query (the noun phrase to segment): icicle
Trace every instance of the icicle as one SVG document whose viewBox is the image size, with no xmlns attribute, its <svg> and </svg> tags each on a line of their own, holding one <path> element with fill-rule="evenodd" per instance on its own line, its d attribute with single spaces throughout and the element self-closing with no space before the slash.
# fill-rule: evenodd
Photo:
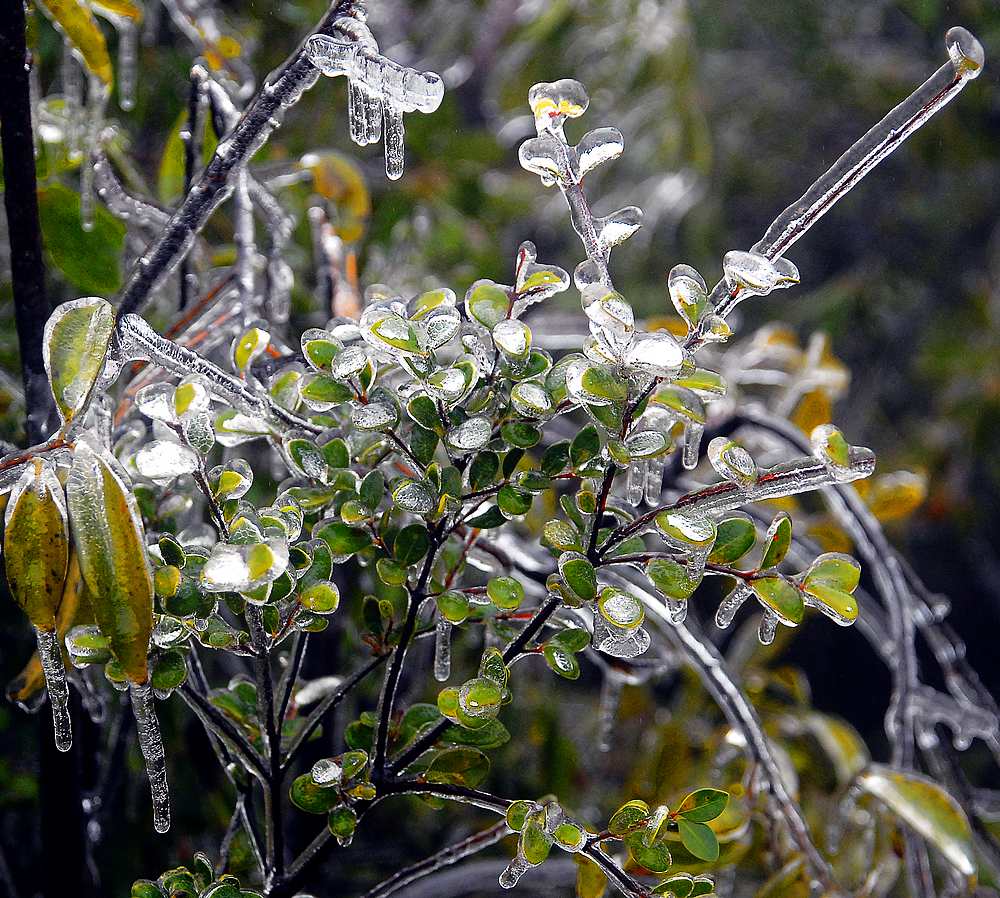
<svg viewBox="0 0 1000 898">
<path fill-rule="evenodd" d="M 442 617 L 438 617 L 436 624 L 433 670 L 435 679 L 439 682 L 444 682 L 449 679 L 451 671 L 451 640 L 452 624 Z"/>
<path fill-rule="evenodd" d="M 646 476 L 644 488 L 644 496 L 647 504 L 654 506 L 660 503 L 663 486 L 663 475 L 665 468 L 665 462 L 663 458 L 655 458 L 647 460 L 646 467 Z"/>
<path fill-rule="evenodd" d="M 762 645 L 769 645 L 773 642 L 779 621 L 776 615 L 769 611 L 766 611 L 761 619 L 758 632 L 758 639 Z"/>
<path fill-rule="evenodd" d="M 352 141 L 360 146 L 367 144 L 367 105 L 361 85 L 356 80 L 350 80 L 348 86 L 348 111 L 350 134 Z"/>
<path fill-rule="evenodd" d="M 80 186 L 81 220 L 83 230 L 92 231 L 94 223 L 94 156 L 99 144 L 100 135 L 103 125 L 103 117 L 110 89 L 93 76 L 89 81 L 87 107 L 87 125 L 85 131 Z"/>
<path fill-rule="evenodd" d="M 622 695 L 625 679 L 611 668 L 604 673 L 600 695 L 598 717 L 598 749 L 602 752 L 607 752 L 611 750 L 616 718 Z"/>
<path fill-rule="evenodd" d="M 66 672 L 61 653 L 59 637 L 55 631 L 44 631 L 36 627 L 35 630 L 38 652 L 51 706 L 55 744 L 58 750 L 62 752 L 69 751 L 72 746 L 72 738 L 71 721 L 68 708 L 69 700 Z"/>
<path fill-rule="evenodd" d="M 148 681 L 143 684 L 130 684 L 129 691 L 137 726 L 138 741 L 143 755 L 150 784 L 153 809 L 154 827 L 157 832 L 164 833 L 170 829 L 169 791 L 167 782 L 165 756 L 159 725 L 156 715 L 152 687 Z"/>
<path fill-rule="evenodd" d="M 521 877 L 532 865 L 523 855 L 519 847 L 518 852 L 506 868 L 501 874 L 499 878 L 499 883 L 502 888 L 507 889 L 514 888 Z"/>
<path fill-rule="evenodd" d="M 693 422 L 689 422 L 684 426 L 682 457 L 682 464 L 685 470 L 692 470 L 696 468 L 698 463 L 701 441 L 704 431 L 704 426 Z"/>
<path fill-rule="evenodd" d="M 129 111 L 134 108 L 137 64 L 138 29 L 133 19 L 122 17 L 116 26 L 118 31 L 118 81 L 119 103 L 122 110 Z"/>
<path fill-rule="evenodd" d="M 724 629 L 729 627 L 738 611 L 742 606 L 753 594 L 752 589 L 744 583 L 738 585 L 723 599 L 718 608 L 715 619 L 716 624 L 719 628 Z"/>
<path fill-rule="evenodd" d="M 639 505 L 642 500 L 647 472 L 647 462 L 644 460 L 631 460 L 627 471 L 626 490 L 627 503 L 634 507 Z"/>
<path fill-rule="evenodd" d="M 382 101 L 379 96 L 362 88 L 362 95 L 366 105 L 366 129 L 365 144 L 377 144 L 382 137 Z"/>
<path fill-rule="evenodd" d="M 83 101 L 83 86 L 82 73 L 70 42 L 65 41 L 61 65 L 61 76 L 66 122 L 66 132 L 67 154 L 70 162 L 78 162 L 82 157 L 80 124 Z"/>
<path fill-rule="evenodd" d="M 402 177 L 404 161 L 404 130 L 402 110 L 389 103 L 383 103 L 384 121 L 384 143 L 386 170 L 387 177 L 391 180 L 397 180 Z"/>
</svg>

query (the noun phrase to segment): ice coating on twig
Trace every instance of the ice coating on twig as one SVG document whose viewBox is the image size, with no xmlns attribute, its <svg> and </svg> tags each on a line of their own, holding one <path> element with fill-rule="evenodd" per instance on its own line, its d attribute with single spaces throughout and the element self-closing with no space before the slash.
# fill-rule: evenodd
<svg viewBox="0 0 1000 898">
<path fill-rule="evenodd" d="M 394 180 L 402 176 L 403 168 L 403 113 L 418 111 L 431 114 L 440 105 L 444 92 L 443 82 L 437 74 L 404 67 L 379 54 L 377 44 L 369 29 L 357 19 L 346 17 L 334 22 L 334 28 L 346 36 L 341 40 L 322 34 L 312 35 L 305 43 L 305 55 L 325 75 L 331 77 L 343 75 L 349 79 L 348 97 L 349 101 L 350 134 L 359 146 L 377 142 L 381 131 L 384 137 L 387 176 Z"/>
<path fill-rule="evenodd" d="M 150 785 L 153 810 L 154 827 L 157 832 L 164 833 L 170 829 L 170 808 L 165 756 L 159 725 L 155 710 L 152 686 L 147 682 L 142 684 L 130 684 L 129 693 L 136 722 L 138 742 L 143 756 Z"/>
<path fill-rule="evenodd" d="M 979 41 L 963 27 L 954 27 L 947 32 L 945 39 L 949 60 L 853 145 L 793 203 L 776 218 L 759 241 L 751 248 L 751 253 L 775 262 L 867 174 L 960 93 L 967 83 L 977 77 L 982 70 L 985 54 Z M 710 297 L 711 305 L 723 319 L 742 297 L 728 276 L 715 285 Z M 687 348 L 692 350 L 705 342 L 708 329 L 705 318 L 700 327 L 688 337 Z"/>
<path fill-rule="evenodd" d="M 60 639 L 56 631 L 46 631 L 35 626 L 36 643 L 51 707 L 55 745 L 59 751 L 66 752 L 72 748 L 72 729 L 69 708 L 69 693 L 65 668 L 61 651 Z"/>
</svg>

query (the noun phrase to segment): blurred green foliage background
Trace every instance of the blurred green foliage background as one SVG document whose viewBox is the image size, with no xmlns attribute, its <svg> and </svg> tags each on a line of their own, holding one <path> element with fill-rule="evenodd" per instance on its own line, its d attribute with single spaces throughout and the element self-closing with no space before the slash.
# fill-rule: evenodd
<svg viewBox="0 0 1000 898">
<path fill-rule="evenodd" d="M 391 58 L 443 74 L 449 91 L 437 114 L 407 116 L 407 172 L 398 184 L 385 180 L 380 148 L 357 149 L 348 140 L 343 79 L 321 82 L 292 111 L 254 165 L 262 174 L 279 175 L 309 151 L 332 149 L 355 159 L 371 197 L 372 214 L 357 248 L 361 283 L 384 282 L 404 293 L 443 283 L 460 293 L 480 276 L 507 281 L 517 244 L 531 238 L 544 259 L 572 269 L 581 254 L 560 198 L 517 165 L 516 146 L 532 132 L 526 94 L 533 82 L 574 76 L 587 86 L 593 101 L 584 126 L 617 125 L 626 137 L 626 154 L 587 184 L 599 214 L 632 202 L 644 207 L 647 225 L 613 256 L 616 285 L 642 314 L 667 312 L 666 273 L 676 262 L 690 263 L 714 283 L 726 250 L 751 246 L 774 217 L 861 134 L 945 60 L 943 33 L 953 23 L 968 26 L 987 47 L 986 72 L 959 99 L 878 169 L 789 253 L 802 274 L 802 287 L 744 306 L 743 332 L 773 319 L 788 322 L 803 336 L 822 329 L 855 376 L 834 418 L 854 442 L 873 447 L 885 472 L 903 467 L 927 473 L 930 496 L 911 520 L 892 531 L 930 587 L 951 595 L 956 628 L 970 639 L 970 658 L 996 692 L 1000 675 L 991 636 L 1000 615 L 1000 304 L 1000 7 L 992 0 L 838 0 L 744 0 L 484 0 L 370 1 L 368 22 Z M 671 702 L 702 703 L 697 688 L 655 695 L 627 689 L 620 719 L 624 733 L 646 734 L 636 756 L 600 755 L 593 749 L 597 679 L 586 677 L 555 704 L 539 688 L 507 726 L 526 737 L 508 747 L 497 793 L 534 795 L 540 788 L 586 797 L 585 809 L 614 803 L 626 783 L 677 792 L 696 779 L 698 756 L 667 724 Z M 102 845 L 97 860 L 107 895 L 126 895 L 128 883 L 185 860 L 225 828 L 229 804 L 199 729 L 173 700 L 163 708 L 177 822 L 168 839 L 154 839 L 147 825 L 143 777 L 131 775 L 103 820 L 113 838 Z M 180 146 L 175 133 L 186 106 L 191 47 L 156 2 L 148 0 L 135 109 L 125 113 L 111 103 L 117 160 L 130 159 L 129 186 L 168 206 L 177 199 Z M 82 233 L 69 191 L 77 190 L 76 170 L 50 151 L 39 159 L 49 287 L 54 303 L 88 293 L 113 296 L 131 246 L 120 223 L 102 213 L 92 235 Z M 789 655 L 807 670 L 816 706 L 848 717 L 878 750 L 887 677 L 854 634 L 806 629 Z M 0 836 L 14 880 L 27 884 L 42 852 L 34 825 L 40 725 L 6 703 L 0 709 Z M 421 809 L 403 825 L 391 812 L 373 816 L 352 855 L 366 862 L 337 870 L 337 887 L 320 894 L 345 894 L 440 845 L 455 826 L 448 815 Z M 316 0 L 276 3 L 222 3 L 219 12 L 258 79 L 279 64 L 326 7 Z M 5 401 L 1 436 L 22 441 L 10 286 L 0 257 L 0 345 Z M 297 272 L 293 324 L 299 327 L 325 319 L 314 293 L 308 229 L 301 216 L 289 260 Z M 3 604 L 0 678 L 11 679 L 29 654 L 30 633 L 14 607 Z M 34 33 L 42 96 L 59 93 L 60 38 L 37 13 Z M 232 237 L 225 206 L 208 226 L 207 237 L 222 260 Z M 331 648 L 307 674 L 354 667 Z M 129 750 L 124 761 L 138 775 L 138 755 Z M 571 312 L 577 305 L 572 290 L 560 298 Z"/>
</svg>

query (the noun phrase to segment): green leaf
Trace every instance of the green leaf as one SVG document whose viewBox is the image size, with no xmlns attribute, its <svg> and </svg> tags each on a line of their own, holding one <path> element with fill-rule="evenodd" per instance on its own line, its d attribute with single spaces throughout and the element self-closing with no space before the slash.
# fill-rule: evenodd
<svg viewBox="0 0 1000 898">
<path fill-rule="evenodd" d="M 672 862 L 670 851 L 664 842 L 655 840 L 652 834 L 645 828 L 631 833 L 625 837 L 624 841 L 629 853 L 636 863 L 653 873 L 663 873 L 668 870 Z"/>
<path fill-rule="evenodd" d="M 863 789 L 883 802 L 895 814 L 918 833 L 938 848 L 951 865 L 966 877 L 976 876 L 977 864 L 969 821 L 958 802 L 940 786 L 925 776 L 916 773 L 898 771 L 884 765 L 874 764 L 857 779 Z"/>
<path fill-rule="evenodd" d="M 38 630 L 52 633 L 56 628 L 56 614 L 62 599 L 69 562 L 69 532 L 67 511 L 62 488 L 53 467 L 38 457 L 30 461 L 8 498 L 4 534 L 4 559 L 7 579 L 12 597 Z"/>
<path fill-rule="evenodd" d="M 481 490 L 491 485 L 495 482 L 500 465 L 499 457 L 496 452 L 486 451 L 475 454 L 469 469 L 469 483 L 472 490 Z"/>
<path fill-rule="evenodd" d="M 43 359 L 57 408 L 63 421 L 69 423 L 84 405 L 102 369 L 115 324 L 115 314 L 112 305 L 96 296 L 63 303 L 52 313 L 45 326 L 43 340 Z"/>
<path fill-rule="evenodd" d="M 548 856 L 552 845 L 552 838 L 544 828 L 545 816 L 544 811 L 529 814 L 526 819 L 522 831 L 520 842 L 521 851 L 525 858 L 530 864 L 535 865 L 543 863 Z"/>
<path fill-rule="evenodd" d="M 134 683 L 145 683 L 148 678 L 147 654 L 152 627 L 153 585 L 141 519 L 135 498 L 128 486 L 127 475 L 115 459 L 86 434 L 78 439 L 67 484 L 67 501 L 81 573 L 90 595 L 92 608 L 100 630 L 109 640 L 112 652 L 127 677 Z"/>
<path fill-rule="evenodd" d="M 508 520 L 497 506 L 495 505 L 489 507 L 486 511 L 466 521 L 467 526 L 479 529 L 490 529 L 499 527 L 506 524 Z"/>
<path fill-rule="evenodd" d="M 783 561 L 791 544 L 792 532 L 792 522 L 790 517 L 787 513 L 781 512 L 773 519 L 764 539 L 764 552 L 759 569 L 765 570 L 775 567 Z"/>
<path fill-rule="evenodd" d="M 599 455 L 601 447 L 600 438 L 596 427 L 591 424 L 583 428 L 572 441 L 570 448 L 570 458 L 574 468 L 580 468 L 588 461 Z"/>
<path fill-rule="evenodd" d="M 100 204 L 94 209 L 92 230 L 83 230 L 79 193 L 53 181 L 38 190 L 39 217 L 45 248 L 53 263 L 72 285 L 84 293 L 98 295 L 110 295 L 117 291 L 121 283 L 121 261 L 124 248 L 125 226 Z"/>
<path fill-rule="evenodd" d="M 488 773 L 490 766 L 489 758 L 476 748 L 466 746 L 444 749 L 434 757 L 424 775 L 427 782 L 444 784 L 461 785 L 473 788 L 481 783 Z"/>
<path fill-rule="evenodd" d="M 625 402 L 628 394 L 626 382 L 609 366 L 599 365 L 592 365 L 583 372 L 581 386 L 586 393 L 604 400 L 612 402 Z"/>
<path fill-rule="evenodd" d="M 773 610 L 781 622 L 791 626 L 801 623 L 804 615 L 804 601 L 800 590 L 782 576 L 772 575 L 751 580 L 750 585 L 757 596 L 764 605 Z"/>
<path fill-rule="evenodd" d="M 484 279 L 476 282 L 470 287 L 465 299 L 466 309 L 470 317 L 484 326 L 491 331 L 498 323 L 506 318 L 510 302 L 506 290 L 492 281 Z"/>
<path fill-rule="evenodd" d="M 576 891 L 576 898 L 603 898 L 607 890 L 608 880 L 602 869 L 587 857 L 578 853 L 573 855 L 574 860 L 577 864 Z"/>
<path fill-rule="evenodd" d="M 321 787 L 314 782 L 309 772 L 294 779 L 289 790 L 290 799 L 295 806 L 308 813 L 315 814 L 324 814 L 328 813 L 341 802 L 339 789 Z"/>
<path fill-rule="evenodd" d="M 368 547 L 372 541 L 371 536 L 366 530 L 351 527 L 339 521 L 332 521 L 314 530 L 314 536 L 325 541 L 334 556 L 341 558 L 351 555 Z"/>
<path fill-rule="evenodd" d="M 491 750 L 499 747 L 510 741 L 510 734 L 506 727 L 497 719 L 486 720 L 484 725 L 476 729 L 469 729 L 459 726 L 449 726 L 442 733 L 438 742 L 472 746 L 482 750 Z"/>
<path fill-rule="evenodd" d="M 497 504 L 501 512 L 509 519 L 516 518 L 526 514 L 531 508 L 533 497 L 529 491 L 513 484 L 506 484 L 499 491 L 497 495 Z"/>
<path fill-rule="evenodd" d="M 574 526 L 568 522 L 560 519 L 554 519 L 547 522 L 543 528 L 543 538 L 545 543 L 560 551 L 578 551 L 582 550 L 581 536 Z"/>
<path fill-rule="evenodd" d="M 560 575 L 572 591 L 580 598 L 586 601 L 595 599 L 597 595 L 597 581 L 596 572 L 590 561 L 579 553 L 568 552 L 561 555 L 558 562 Z"/>
<path fill-rule="evenodd" d="M 393 545 L 393 552 L 397 560 L 401 565 L 408 566 L 414 564 L 425 556 L 430 547 L 430 539 L 425 525 L 415 523 L 402 528 L 396 535 Z"/>
<path fill-rule="evenodd" d="M 563 472 L 569 463 L 570 455 L 570 441 L 563 440 L 553 444 L 545 450 L 540 463 L 540 471 L 547 476 L 552 477 Z"/>
<path fill-rule="evenodd" d="M 687 567 L 672 559 L 662 558 L 652 560 L 646 564 L 646 574 L 657 590 L 666 597 L 677 600 L 686 600 L 697 588 L 701 581 L 701 576 L 693 578 L 689 575 Z"/>
<path fill-rule="evenodd" d="M 645 801 L 634 799 L 619 807 L 612 816 L 609 822 L 608 829 L 611 834 L 621 836 L 641 825 L 645 824 L 650 818 L 650 810 Z"/>
<path fill-rule="evenodd" d="M 731 565 L 747 554 L 754 546 L 756 539 L 756 529 L 752 520 L 745 516 L 740 515 L 727 518 L 717 523 L 717 536 L 712 550 L 709 556 L 709 561 L 716 564 Z"/>
<path fill-rule="evenodd" d="M 515 610 L 523 602 L 525 594 L 523 585 L 518 581 L 509 577 L 496 577 L 490 579 L 487 584 L 487 594 L 492 602 L 498 609 L 508 611 Z"/>
<path fill-rule="evenodd" d="M 680 816 L 677 820 L 679 833 L 682 843 L 695 857 L 708 862 L 715 862 L 719 856 L 719 843 L 714 831 L 704 823 L 695 822 Z"/>
<path fill-rule="evenodd" d="M 317 374 L 304 379 L 300 388 L 300 394 L 307 403 L 311 402 L 323 404 L 340 404 L 352 399 L 355 395 L 354 391 L 350 386 L 327 375 Z"/>
<path fill-rule="evenodd" d="M 729 794 L 725 791 L 712 788 L 704 788 L 692 792 L 686 796 L 677 809 L 676 814 L 692 822 L 699 823 L 706 823 L 722 814 L 728 804 Z"/>
<path fill-rule="evenodd" d="M 575 680 L 579 678 L 581 672 L 579 663 L 574 654 L 566 650 L 557 644 L 550 642 L 543 647 L 543 656 L 549 668 L 562 677 L 571 680 Z"/>
<path fill-rule="evenodd" d="M 151 684 L 158 693 L 168 693 L 183 684 L 187 678 L 187 667 L 184 652 L 173 649 L 159 655 L 154 662 L 151 677 Z"/>
</svg>

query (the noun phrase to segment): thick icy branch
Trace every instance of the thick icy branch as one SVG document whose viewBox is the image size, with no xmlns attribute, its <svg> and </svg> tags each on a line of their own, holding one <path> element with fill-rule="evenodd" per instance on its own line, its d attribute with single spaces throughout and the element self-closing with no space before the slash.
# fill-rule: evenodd
<svg viewBox="0 0 1000 898">
<path fill-rule="evenodd" d="M 977 78 L 984 64 L 984 51 L 978 40 L 964 28 L 954 27 L 947 32 L 945 39 L 949 60 L 908 97 L 848 149 L 803 195 L 780 214 L 751 251 L 773 262 L 779 258 L 866 175 L 947 104 L 957 96 L 969 81 Z M 713 289 L 710 299 L 720 317 L 725 318 L 742 298 L 742 290 L 723 278 Z M 686 349 L 693 350 L 704 343 L 704 320 L 701 326 L 693 331 L 686 344 Z"/>
</svg>

